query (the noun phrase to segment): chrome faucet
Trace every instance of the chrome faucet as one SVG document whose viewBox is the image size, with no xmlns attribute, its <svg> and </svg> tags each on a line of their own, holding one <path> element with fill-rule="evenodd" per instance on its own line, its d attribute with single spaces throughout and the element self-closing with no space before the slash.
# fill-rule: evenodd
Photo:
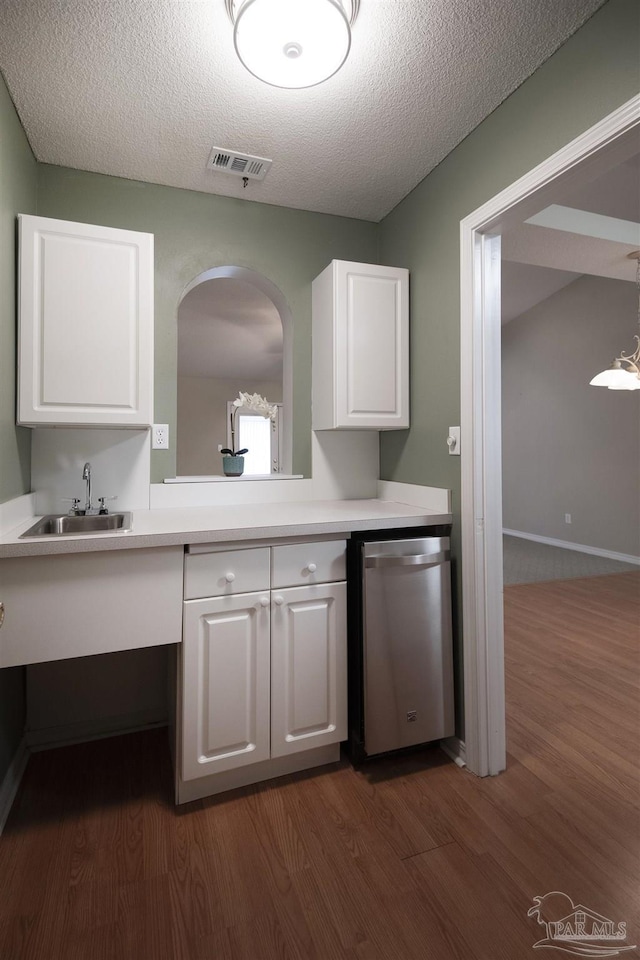
<svg viewBox="0 0 640 960">
<path fill-rule="evenodd" d="M 86 481 L 85 515 L 89 515 L 92 509 L 91 496 L 91 466 L 90 462 L 86 462 L 83 469 L 82 479 Z"/>
<path fill-rule="evenodd" d="M 99 506 L 94 507 L 92 503 L 92 468 L 90 462 L 86 462 L 83 467 L 82 478 L 86 484 L 85 501 L 84 508 L 80 507 L 80 498 L 75 497 L 71 498 L 60 498 L 66 502 L 73 504 L 69 510 L 69 516 L 84 516 L 97 515 L 105 516 L 109 514 L 109 510 L 106 505 L 106 501 L 117 500 L 118 496 L 104 496 L 98 498 Z"/>
</svg>

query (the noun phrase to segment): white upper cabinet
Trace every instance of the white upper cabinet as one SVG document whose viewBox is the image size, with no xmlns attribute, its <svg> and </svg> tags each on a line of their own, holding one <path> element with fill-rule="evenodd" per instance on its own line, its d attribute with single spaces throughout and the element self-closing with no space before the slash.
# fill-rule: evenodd
<svg viewBox="0 0 640 960">
<path fill-rule="evenodd" d="M 338 429 L 368 429 L 385 430 L 409 427 L 409 320 L 408 273 L 406 269 L 335 260 L 313 281 L 313 406 L 312 425 L 315 430 Z"/>
<path fill-rule="evenodd" d="M 153 420 L 153 235 L 137 232 L 31 216 L 19 216 L 19 292 L 18 423 L 29 426 L 42 425 L 148 427 Z"/>
</svg>

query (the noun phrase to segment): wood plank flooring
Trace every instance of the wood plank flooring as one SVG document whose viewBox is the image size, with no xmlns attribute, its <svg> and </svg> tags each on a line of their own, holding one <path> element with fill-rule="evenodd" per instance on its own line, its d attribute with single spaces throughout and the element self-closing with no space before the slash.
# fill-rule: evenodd
<svg viewBox="0 0 640 960">
<path fill-rule="evenodd" d="M 480 780 L 457 768 L 438 749 L 374 763 L 358 772 L 345 763 L 174 809 L 165 730 L 120 737 L 33 755 L 0 844 L 0 960 L 510 960 L 559 955 L 557 950 L 532 950 L 545 931 L 527 913 L 534 897 L 556 890 L 628 927 L 628 944 L 640 944 L 637 910 L 640 875 L 638 785 L 640 576 L 635 573 L 578 580 L 513 586 L 505 590 L 509 768 L 501 777 Z"/>
</svg>

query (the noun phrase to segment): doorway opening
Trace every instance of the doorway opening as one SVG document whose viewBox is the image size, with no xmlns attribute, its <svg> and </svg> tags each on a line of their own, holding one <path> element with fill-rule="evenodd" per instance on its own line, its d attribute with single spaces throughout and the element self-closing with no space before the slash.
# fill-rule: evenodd
<svg viewBox="0 0 640 960">
<path fill-rule="evenodd" d="M 468 438 L 462 449 L 462 543 L 464 643 L 464 673 L 467 767 L 479 776 L 498 774 L 506 766 L 504 667 L 502 508 L 501 327 L 501 235 L 512 225 L 524 221 L 552 202 L 559 189 L 583 184 L 638 152 L 637 135 L 640 124 L 640 97 L 634 98 L 461 222 L 461 421 L 463 436 Z"/>
</svg>

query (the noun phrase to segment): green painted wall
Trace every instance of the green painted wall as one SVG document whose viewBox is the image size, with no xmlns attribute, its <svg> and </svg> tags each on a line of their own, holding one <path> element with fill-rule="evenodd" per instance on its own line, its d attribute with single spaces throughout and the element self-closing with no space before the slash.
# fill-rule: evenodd
<svg viewBox="0 0 640 960">
<path fill-rule="evenodd" d="M 448 426 L 459 422 L 460 401 L 459 282 L 459 224 L 463 218 L 637 93 L 640 87 L 640 6 L 636 0 L 611 0 L 552 57 L 479 126 L 380 223 L 380 252 L 383 262 L 407 266 L 411 272 L 411 297 L 412 425 L 410 431 L 384 433 L 381 438 L 382 474 L 385 479 L 452 487 L 458 494 L 460 460 L 447 455 L 446 439 Z"/>
<path fill-rule="evenodd" d="M 0 75 L 0 503 L 29 492 L 30 486 L 31 430 L 15 426 L 16 288 L 16 213 L 35 213 L 37 192 L 37 165 L 3 80 Z"/>
<path fill-rule="evenodd" d="M 214 266 L 235 265 L 252 268 L 270 279 L 283 292 L 294 317 L 293 368 L 293 395 L 294 472 L 311 476 L 311 281 L 333 258 L 376 262 L 377 253 L 377 226 L 371 223 L 98 175 L 49 165 L 39 165 L 38 215 L 151 232 L 155 235 L 155 420 L 170 424 L 170 437 L 176 434 L 176 395 L 177 307 L 185 286 L 199 273 Z M 152 452 L 152 481 L 157 482 L 176 474 L 174 440 L 169 451 Z"/>
<path fill-rule="evenodd" d="M 636 0 L 610 0 L 571 39 L 480 125 L 380 223 L 380 262 L 409 267 L 411 280 L 411 377 L 412 425 L 408 431 L 381 434 L 381 478 L 444 487 L 453 489 L 454 532 L 453 557 L 460 561 L 460 460 L 447 454 L 446 439 L 448 426 L 460 423 L 459 221 L 640 91 L 639 25 L 640 6 Z M 457 585 L 459 590 L 460 570 L 457 562 Z"/>
<path fill-rule="evenodd" d="M 16 256 L 16 213 L 36 213 L 36 163 L 4 83 L 0 75 L 0 503 L 30 491 L 30 458 L 31 430 L 15 427 L 15 357 L 16 311 L 15 300 Z M 0 785 L 3 780 L 23 733 L 25 713 L 24 669 L 0 670 Z"/>
</svg>

